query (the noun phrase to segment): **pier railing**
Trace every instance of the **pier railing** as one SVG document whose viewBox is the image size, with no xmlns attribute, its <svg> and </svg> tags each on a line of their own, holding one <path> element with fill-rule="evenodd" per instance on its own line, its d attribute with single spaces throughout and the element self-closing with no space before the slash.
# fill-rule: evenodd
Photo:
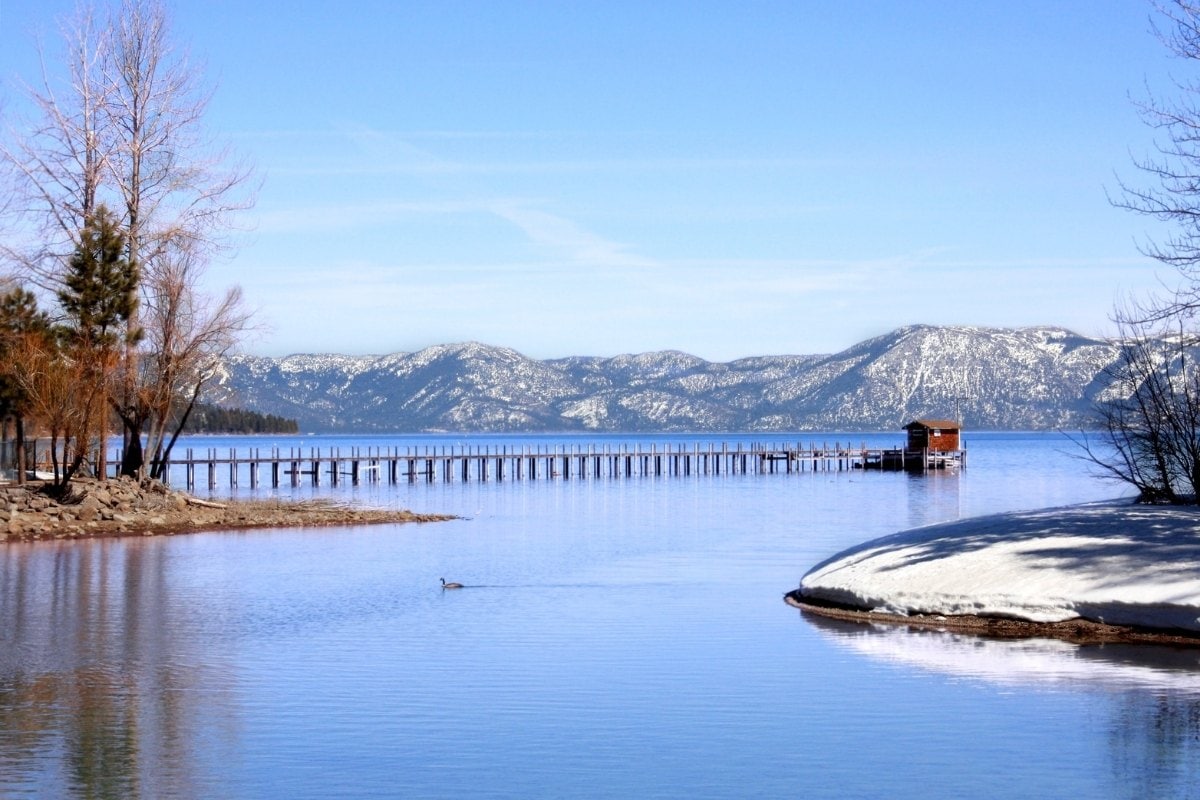
<svg viewBox="0 0 1200 800">
<path fill-rule="evenodd" d="M 640 445 L 436 446 L 325 448 L 209 448 L 205 450 L 190 448 L 170 460 L 166 472 L 170 483 L 181 478 L 190 491 L 202 477 L 210 490 L 217 488 L 217 474 L 227 471 L 229 487 L 328 485 L 375 483 L 457 482 L 562 479 L 619 479 L 639 477 L 738 474 L 765 474 L 863 469 L 896 470 L 952 469 L 965 466 L 965 451 L 933 452 L 922 450 L 843 445 L 693 443 Z M 120 463 L 119 452 L 109 462 Z"/>
</svg>

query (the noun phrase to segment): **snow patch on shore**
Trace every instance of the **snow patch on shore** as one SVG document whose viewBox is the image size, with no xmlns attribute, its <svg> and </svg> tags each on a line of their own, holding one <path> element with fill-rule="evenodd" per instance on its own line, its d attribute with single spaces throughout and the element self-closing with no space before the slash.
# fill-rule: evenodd
<svg viewBox="0 0 1200 800">
<path fill-rule="evenodd" d="M 1116 501 L 1105 503 L 1002 514 L 910 530 L 855 546 L 814 567 L 800 580 L 802 596 L 892 614 L 982 615 L 1045 622 L 1082 618 L 1111 624 L 1200 631 L 1200 508 L 1148 506 Z"/>
</svg>

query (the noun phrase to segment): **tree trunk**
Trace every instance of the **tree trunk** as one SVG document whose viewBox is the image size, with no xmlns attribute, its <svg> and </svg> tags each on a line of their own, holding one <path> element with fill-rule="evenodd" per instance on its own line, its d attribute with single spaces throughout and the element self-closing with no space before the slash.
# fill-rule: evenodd
<svg viewBox="0 0 1200 800">
<path fill-rule="evenodd" d="M 141 413 L 136 415 L 124 418 L 125 428 L 125 445 L 122 457 L 121 470 L 121 476 L 140 477 L 144 462 L 144 456 L 141 438 L 142 432 L 146 419 Z"/>
<path fill-rule="evenodd" d="M 185 426 L 195 406 L 201 386 L 197 385 L 186 408 L 182 414 L 179 422 L 166 446 L 156 458 L 152 468 L 152 477 L 166 482 L 166 466 L 175 443 Z"/>
<path fill-rule="evenodd" d="M 107 398 L 107 390 L 101 390 L 106 392 L 100 404 L 101 409 L 98 439 L 98 453 L 95 466 L 96 476 L 100 481 L 106 481 L 108 477 L 107 460 L 107 440 L 109 433 L 109 418 Z"/>
<path fill-rule="evenodd" d="M 58 435 L 57 431 L 52 431 L 50 439 L 51 462 L 53 475 L 53 485 L 59 486 L 59 476 L 58 443 Z"/>
<path fill-rule="evenodd" d="M 24 420 L 22 416 L 18 415 L 15 419 L 16 453 L 16 465 L 17 481 L 18 485 L 23 485 L 26 481 L 26 462 L 25 439 Z"/>
</svg>

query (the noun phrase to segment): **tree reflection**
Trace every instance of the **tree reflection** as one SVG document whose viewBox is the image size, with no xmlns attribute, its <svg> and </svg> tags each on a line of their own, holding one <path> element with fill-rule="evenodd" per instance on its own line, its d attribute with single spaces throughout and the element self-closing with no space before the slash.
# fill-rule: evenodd
<svg viewBox="0 0 1200 800">
<path fill-rule="evenodd" d="M 1154 695 L 1130 692 L 1124 696 L 1115 714 L 1109 737 L 1112 751 L 1111 763 L 1115 775 L 1120 782 L 1128 786 L 1130 797 L 1200 797 L 1200 779 L 1195 768 L 1200 758 L 1200 698 L 1161 692 Z"/>
<path fill-rule="evenodd" d="M 25 787 L 38 796 L 66 795 L 101 799 L 191 795 L 195 741 L 204 739 L 196 729 L 201 694 L 186 691 L 195 680 L 199 658 L 188 658 L 187 604 L 175 602 L 165 579 L 166 541 L 110 540 L 64 545 L 13 545 L 0 556 L 0 771 L 0 794 L 12 787 Z"/>
</svg>

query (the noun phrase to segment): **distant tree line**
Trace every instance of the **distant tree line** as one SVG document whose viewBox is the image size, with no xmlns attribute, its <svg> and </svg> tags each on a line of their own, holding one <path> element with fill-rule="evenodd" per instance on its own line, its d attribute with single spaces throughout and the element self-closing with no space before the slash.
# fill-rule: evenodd
<svg viewBox="0 0 1200 800">
<path fill-rule="evenodd" d="M 233 408 L 224 408 L 210 404 L 197 403 L 189 415 L 183 429 L 183 433 L 240 434 L 294 434 L 299 432 L 298 421 L 270 414 L 262 414 L 252 410 Z"/>
</svg>

